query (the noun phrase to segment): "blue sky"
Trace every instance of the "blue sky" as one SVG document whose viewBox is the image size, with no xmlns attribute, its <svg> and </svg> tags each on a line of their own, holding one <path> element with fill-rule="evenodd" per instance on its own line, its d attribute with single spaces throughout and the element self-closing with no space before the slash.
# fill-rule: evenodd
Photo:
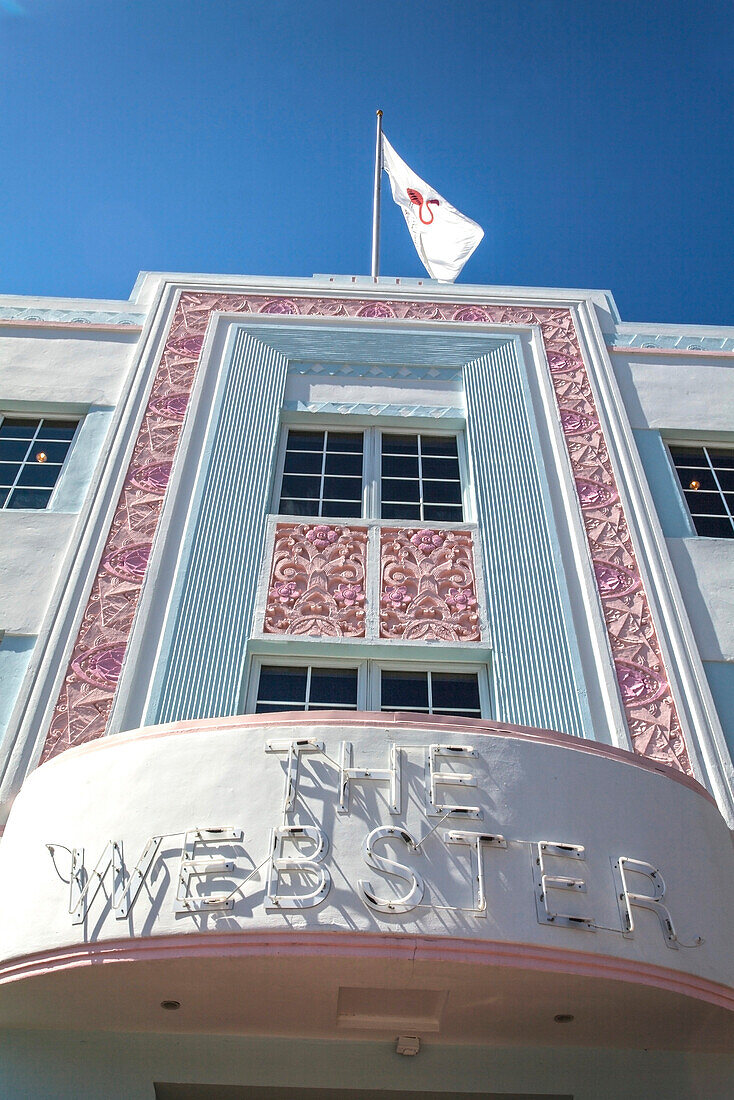
<svg viewBox="0 0 734 1100">
<path fill-rule="evenodd" d="M 0 293 L 127 298 L 139 269 L 280 275 L 368 274 L 375 108 L 385 110 L 385 132 L 404 159 L 452 203 L 481 223 L 487 234 L 459 282 L 610 288 L 625 320 L 734 324 L 732 244 L 734 213 L 733 91 L 734 6 L 730 1 L 454 0 L 0 0 Z M 409 277 L 424 273 L 384 179 L 381 273 Z"/>
</svg>

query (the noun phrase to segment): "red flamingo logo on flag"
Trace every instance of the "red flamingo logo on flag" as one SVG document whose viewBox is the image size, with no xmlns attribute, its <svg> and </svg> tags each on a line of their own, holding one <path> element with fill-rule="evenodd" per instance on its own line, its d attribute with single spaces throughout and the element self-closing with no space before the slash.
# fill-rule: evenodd
<svg viewBox="0 0 734 1100">
<path fill-rule="evenodd" d="M 440 206 L 439 199 L 432 199 L 424 200 L 422 194 L 414 188 L 407 188 L 407 193 L 412 203 L 419 207 L 418 214 L 421 223 L 428 226 L 434 222 L 434 214 L 430 207 L 432 205 Z M 423 217 L 423 208 L 424 204 L 426 208 L 426 213 L 431 216 L 427 219 Z"/>
</svg>

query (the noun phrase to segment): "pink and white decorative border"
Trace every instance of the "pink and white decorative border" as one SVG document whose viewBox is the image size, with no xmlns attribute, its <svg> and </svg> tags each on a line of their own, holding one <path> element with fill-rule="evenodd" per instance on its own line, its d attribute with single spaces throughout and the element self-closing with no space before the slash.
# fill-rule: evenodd
<svg viewBox="0 0 734 1100">
<path fill-rule="evenodd" d="M 569 308 L 370 300 L 364 299 L 183 292 L 174 316 L 118 504 L 45 743 L 42 760 L 104 735 L 174 455 L 209 319 L 214 312 L 431 321 L 537 326 L 541 328 L 562 428 L 568 450 L 634 752 L 692 776 L 692 768 L 619 494 L 616 479 Z"/>
<path fill-rule="evenodd" d="M 653 964 L 546 945 L 409 934 L 309 930 L 305 932 L 270 929 L 266 931 L 208 932 L 104 941 L 64 947 L 10 960 L 0 967 L 0 985 L 88 966 L 199 958 L 234 959 L 254 957 L 407 959 L 417 964 L 451 963 L 455 965 L 498 967 L 573 975 L 604 981 L 621 981 L 665 990 L 733 1011 L 734 997 L 730 988 L 714 981 Z"/>
</svg>

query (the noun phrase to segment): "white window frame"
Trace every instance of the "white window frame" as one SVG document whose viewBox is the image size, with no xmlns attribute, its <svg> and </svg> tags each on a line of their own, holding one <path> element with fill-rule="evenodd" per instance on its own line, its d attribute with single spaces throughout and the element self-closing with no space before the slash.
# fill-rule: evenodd
<svg viewBox="0 0 734 1100">
<path fill-rule="evenodd" d="M 272 666 L 335 668 L 348 668 L 357 670 L 357 710 L 367 710 L 367 661 L 363 658 L 350 660 L 350 658 L 334 659 L 315 653 L 307 655 L 293 656 L 272 652 L 254 655 L 250 663 L 249 680 L 243 703 L 245 713 L 255 714 L 259 690 L 260 673 L 263 665 Z M 350 707 L 334 707 L 347 713 L 355 713 Z"/>
<path fill-rule="evenodd" d="M 357 672 L 357 711 L 381 712 L 381 674 L 383 670 L 425 672 L 440 672 L 477 675 L 481 713 L 476 720 L 490 720 L 492 712 L 492 702 L 488 664 L 484 662 L 450 661 L 443 660 L 405 661 L 388 657 L 373 656 L 368 659 L 330 658 L 316 654 L 288 656 L 271 651 L 254 655 L 250 663 L 249 680 L 243 701 L 244 713 L 255 714 L 259 689 L 260 671 L 263 665 L 277 665 L 303 668 L 316 666 L 320 668 L 355 668 Z M 350 708 L 334 707 L 348 714 L 355 712 Z M 441 717 L 463 717 L 441 713 Z"/>
<path fill-rule="evenodd" d="M 732 517 L 729 512 L 729 506 L 725 493 L 721 486 L 715 470 L 707 453 L 709 449 L 729 450 L 734 456 L 734 443 L 729 439 L 725 441 L 695 438 L 681 438 L 665 436 L 663 440 L 675 483 L 683 502 L 691 529 L 691 537 L 700 538 L 712 538 L 721 541 L 729 541 L 734 538 L 734 532 L 727 536 L 700 534 L 696 527 L 694 514 L 691 510 L 680 476 L 680 472 L 673 457 L 671 449 L 680 448 L 690 448 L 703 450 L 708 470 L 712 475 L 717 487 L 715 491 L 721 498 L 727 513 L 722 516 L 706 513 L 695 513 L 695 515 L 710 515 L 714 518 L 729 519 L 732 524 Z"/>
<path fill-rule="evenodd" d="M 78 439 L 84 417 L 74 413 L 70 414 L 57 413 L 49 414 L 33 411 L 20 411 L 0 409 L 0 427 L 6 419 L 22 419 L 53 422 L 54 421 L 76 421 L 76 428 L 71 439 L 63 462 L 60 466 L 57 478 L 44 508 L 7 508 L 4 501 L 0 506 L 0 511 L 6 511 L 12 513 L 38 512 L 50 510 L 69 462 L 72 451 Z M 19 476 L 26 464 L 25 459 L 21 464 L 16 480 L 8 495 L 14 491 Z M 29 445 L 33 443 L 36 435 L 29 441 Z"/>
<path fill-rule="evenodd" d="M 327 523 L 354 523 L 358 521 L 378 520 L 387 526 L 434 525 L 455 527 L 462 524 L 476 522 L 471 487 L 465 429 L 413 425 L 408 420 L 404 426 L 367 426 L 359 419 L 354 422 L 346 415 L 342 419 L 326 422 L 309 419 L 290 419 L 282 424 L 277 454 L 271 499 L 270 514 L 289 522 L 307 522 L 317 518 Z M 354 433 L 363 432 L 362 503 L 362 515 L 358 517 L 289 516 L 279 512 L 288 436 L 290 429 Z M 456 439 L 459 469 L 463 518 L 455 520 L 416 520 L 381 518 L 382 489 L 381 482 L 382 435 L 433 435 Z"/>
<path fill-rule="evenodd" d="M 367 430 L 358 425 L 350 426 L 343 424 L 310 424 L 306 422 L 297 422 L 282 425 L 276 464 L 276 476 L 271 504 L 271 513 L 281 514 L 278 512 L 282 491 L 283 476 L 287 476 L 284 469 L 287 451 L 287 443 L 289 431 L 317 431 L 334 434 L 352 434 L 363 433 L 362 467 L 361 477 L 362 483 L 362 513 L 365 513 L 365 503 L 366 467 L 367 461 L 366 456 Z M 327 522 L 339 521 L 340 517 L 316 516 L 293 516 L 294 521 L 300 518 L 305 520 L 317 518 Z M 321 473 L 317 476 L 321 477 L 322 489 L 325 476 L 325 457 L 328 452 L 328 446 L 322 453 L 324 460 Z M 319 512 L 323 505 L 323 492 L 318 499 Z M 363 517 L 349 517 L 352 522 Z"/>
</svg>

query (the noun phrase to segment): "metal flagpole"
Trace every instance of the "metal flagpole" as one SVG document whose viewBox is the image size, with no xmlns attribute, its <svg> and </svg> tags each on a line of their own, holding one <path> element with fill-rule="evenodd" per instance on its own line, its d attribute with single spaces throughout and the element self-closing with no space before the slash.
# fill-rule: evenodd
<svg viewBox="0 0 734 1100">
<path fill-rule="evenodd" d="M 374 279 L 379 273 L 379 247 L 380 225 L 381 182 L 382 160 L 382 118 L 383 114 L 382 110 L 377 110 L 376 148 L 374 181 L 373 204 L 371 275 Z"/>
</svg>

